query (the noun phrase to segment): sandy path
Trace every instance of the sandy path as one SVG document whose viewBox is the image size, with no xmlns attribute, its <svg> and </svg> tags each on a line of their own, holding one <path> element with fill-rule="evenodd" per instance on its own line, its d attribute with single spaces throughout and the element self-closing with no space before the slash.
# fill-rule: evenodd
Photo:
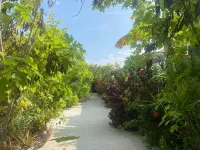
<svg viewBox="0 0 200 150">
<path fill-rule="evenodd" d="M 53 132 L 53 136 L 50 138 L 53 139 L 58 137 L 69 136 L 76 136 L 81 138 L 74 140 L 57 143 L 58 142 L 54 141 L 49 140 L 40 150 L 147 150 L 145 144 L 136 136 L 132 133 L 113 128 L 109 126 L 109 118 L 107 117 L 110 109 L 105 108 L 104 103 L 98 96 L 92 94 L 91 99 L 81 105 L 65 110 L 65 115 L 67 118 L 67 123 L 63 123 L 54 127 Z"/>
</svg>

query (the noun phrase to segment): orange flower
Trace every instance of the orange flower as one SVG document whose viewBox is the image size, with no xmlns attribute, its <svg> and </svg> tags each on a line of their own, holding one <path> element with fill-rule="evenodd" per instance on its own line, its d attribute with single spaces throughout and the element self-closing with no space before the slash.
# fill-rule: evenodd
<svg viewBox="0 0 200 150">
<path fill-rule="evenodd" d="M 125 100 L 126 101 L 130 100 L 126 97 Z"/>
</svg>

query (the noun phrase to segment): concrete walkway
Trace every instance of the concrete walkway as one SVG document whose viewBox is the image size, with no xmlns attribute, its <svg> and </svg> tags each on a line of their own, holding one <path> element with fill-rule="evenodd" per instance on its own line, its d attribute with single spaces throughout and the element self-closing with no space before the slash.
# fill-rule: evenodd
<svg viewBox="0 0 200 150">
<path fill-rule="evenodd" d="M 104 101 L 100 99 L 97 95 L 93 94 L 88 101 L 80 105 L 65 110 L 64 113 L 67 119 L 67 123 L 61 123 L 60 125 L 56 125 L 53 130 L 53 135 L 49 141 L 39 150 L 147 150 L 147 148 L 140 138 L 132 133 L 123 131 L 109 126 L 109 121 L 110 121 L 108 117 L 109 109 L 105 108 Z M 57 143 L 55 140 L 50 140 L 60 137 L 65 137 L 68 136 L 75 136 L 80 138 L 74 140 Z"/>
</svg>

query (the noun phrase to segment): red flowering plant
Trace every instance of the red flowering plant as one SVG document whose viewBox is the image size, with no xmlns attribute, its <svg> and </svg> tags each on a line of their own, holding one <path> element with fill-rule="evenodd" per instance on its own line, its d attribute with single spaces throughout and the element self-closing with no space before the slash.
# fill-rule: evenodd
<svg viewBox="0 0 200 150">
<path fill-rule="evenodd" d="M 159 117 L 159 113 L 158 112 L 154 112 L 153 114 L 155 118 Z"/>
<path fill-rule="evenodd" d="M 126 113 L 125 115 L 126 119 L 124 123 L 123 122 L 123 127 L 128 130 L 132 130 L 141 129 L 141 131 L 151 130 L 150 127 L 153 126 L 157 127 L 162 118 L 161 115 L 160 111 L 158 111 L 154 113 L 155 108 L 154 104 L 153 97 L 157 95 L 158 91 L 158 86 L 157 81 L 155 81 L 151 80 L 152 76 L 152 71 L 150 67 L 151 66 L 146 65 L 135 67 L 133 66 L 132 62 L 133 61 L 128 58 L 125 62 L 124 69 L 128 77 L 126 81 L 123 83 L 121 88 L 123 91 L 124 101 Z"/>
<path fill-rule="evenodd" d="M 125 115 L 126 115 L 124 100 L 125 100 L 123 94 L 123 90 L 125 77 L 122 71 L 122 70 L 117 71 L 119 72 L 114 71 L 112 75 L 113 75 L 113 82 L 110 82 L 110 85 L 107 90 L 106 95 L 109 96 L 109 100 L 105 103 L 111 108 L 111 111 L 109 113 L 109 117 L 111 120 L 109 124 L 112 126 L 117 127 L 121 127 L 126 119 Z M 128 100 L 127 98 L 126 100 Z"/>
<path fill-rule="evenodd" d="M 139 130 L 139 128 L 142 130 L 147 130 L 153 123 L 156 128 L 162 118 L 160 112 L 154 113 L 155 108 L 153 104 L 153 97 L 158 93 L 158 87 L 156 82 L 151 81 L 151 72 L 149 68 L 149 70 L 144 66 L 135 68 L 135 67 L 126 66 L 126 62 L 124 68 L 119 70 L 118 72 L 113 72 L 114 80 L 115 85 L 118 83 L 119 86 L 111 86 L 107 91 L 109 93 L 105 94 L 110 96 L 109 102 L 110 102 L 109 106 L 111 110 L 109 114 L 111 121 L 110 125 L 117 127 L 121 126 L 127 130 Z M 154 116 L 155 113 L 155 118 Z"/>
<path fill-rule="evenodd" d="M 125 97 L 124 100 L 127 101 L 129 100 L 128 97 Z"/>
</svg>

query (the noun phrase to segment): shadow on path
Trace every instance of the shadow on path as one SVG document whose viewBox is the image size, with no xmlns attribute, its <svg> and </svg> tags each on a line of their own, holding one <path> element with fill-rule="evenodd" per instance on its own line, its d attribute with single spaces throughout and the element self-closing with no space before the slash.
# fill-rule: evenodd
<svg viewBox="0 0 200 150">
<path fill-rule="evenodd" d="M 56 141 L 51 141 L 47 142 L 45 146 L 40 150 L 147 150 L 145 145 L 140 138 L 132 133 L 113 128 L 109 124 L 109 118 L 107 117 L 110 109 L 105 108 L 104 102 L 95 94 L 93 94 L 88 101 L 85 102 L 81 105 L 67 109 L 64 112 L 68 122 L 55 127 L 53 130 L 53 136 L 50 138 L 53 139 L 60 137 L 73 136 L 79 137 L 78 139 L 74 140 L 57 143 Z"/>
</svg>

